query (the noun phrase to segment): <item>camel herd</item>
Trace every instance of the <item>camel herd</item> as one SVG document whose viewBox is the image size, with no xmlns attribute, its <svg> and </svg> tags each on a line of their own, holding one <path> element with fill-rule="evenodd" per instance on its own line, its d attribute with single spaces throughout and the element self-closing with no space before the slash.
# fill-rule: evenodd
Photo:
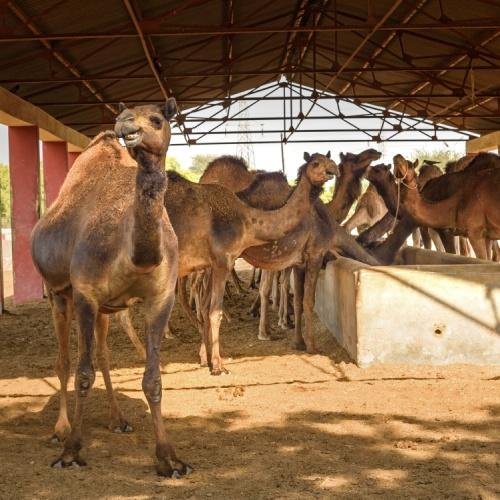
<svg viewBox="0 0 500 500">
<path fill-rule="evenodd" d="M 500 238 L 500 157 L 481 153 L 460 171 L 443 174 L 429 163 L 418 176 L 415 165 L 398 154 L 394 159 L 394 174 L 387 165 L 371 165 L 382 156 L 372 148 L 357 154 L 341 154 L 338 165 L 328 154 L 304 154 L 304 164 L 299 168 L 296 185 L 292 188 L 281 173 L 253 172 L 238 158 L 222 156 L 210 164 L 197 184 L 172 171 L 165 172 L 165 159 L 171 136 L 169 121 L 176 113 L 176 102 L 171 98 L 162 106 L 139 106 L 129 110 L 121 105 L 114 130 L 97 135 L 71 168 L 58 196 L 37 224 L 32 233 L 32 258 L 43 278 L 49 298 L 59 348 L 56 369 L 60 382 L 60 407 L 53 438 L 63 443 L 62 455 L 52 464 L 56 467 L 80 466 L 86 464 L 80 456 L 85 399 L 95 380 L 93 361 L 94 346 L 111 406 L 111 430 L 128 433 L 133 429 L 122 415 L 112 389 L 106 340 L 110 314 L 116 313 L 138 349 L 143 349 L 129 318 L 128 308 L 140 300 L 146 313 L 145 346 L 146 365 L 142 385 L 152 416 L 156 444 L 157 472 L 166 477 L 178 477 L 191 472 L 191 467 L 178 458 L 165 430 L 161 412 L 160 342 L 165 334 L 176 293 L 186 312 L 201 334 L 200 361 L 214 375 L 227 374 L 221 354 L 219 334 L 225 289 L 238 257 L 261 269 L 258 339 L 269 340 L 268 307 L 272 285 L 281 285 L 280 325 L 290 326 L 289 285 L 293 281 L 294 348 L 316 352 L 312 323 L 317 277 L 325 262 L 341 254 L 371 265 L 390 263 L 410 234 L 419 232 L 427 246 L 434 240 L 436 247 L 456 251 L 456 237 L 468 238 L 478 258 L 499 258 L 495 241 Z M 75 379 L 76 406 L 71 426 L 67 410 L 67 387 L 69 376 L 69 333 L 73 316 L 77 322 L 79 358 Z M 335 176 L 336 184 L 332 200 L 324 204 L 319 198 L 323 185 Z M 357 200 L 359 208 L 344 226 L 340 226 Z M 372 184 L 360 200 L 363 177 Z M 349 234 L 354 227 L 359 229 L 357 238 Z M 302 333 L 302 314 L 306 322 Z"/>
</svg>

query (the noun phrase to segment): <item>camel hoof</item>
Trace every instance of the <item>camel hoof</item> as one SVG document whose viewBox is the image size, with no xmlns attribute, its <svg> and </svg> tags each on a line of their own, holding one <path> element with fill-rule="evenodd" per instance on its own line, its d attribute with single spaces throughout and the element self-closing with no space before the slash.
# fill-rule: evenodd
<svg viewBox="0 0 500 500">
<path fill-rule="evenodd" d="M 125 421 L 124 422 L 117 426 L 113 427 L 113 429 L 112 429 L 114 433 L 130 433 L 134 431 L 133 427 Z"/>
<path fill-rule="evenodd" d="M 308 348 L 307 347 L 306 352 L 309 354 L 315 355 L 313 354 L 319 354 L 318 350 L 315 348 Z"/>
<path fill-rule="evenodd" d="M 267 334 L 263 334 L 259 333 L 257 338 L 261 341 L 271 341 L 272 339 L 270 335 L 266 333 Z"/>
<path fill-rule="evenodd" d="M 50 441 L 53 444 L 60 444 L 64 442 L 66 438 L 62 436 L 60 436 L 56 433 L 55 433 L 51 436 Z"/>
<path fill-rule="evenodd" d="M 212 368 L 210 373 L 213 376 L 227 375 L 230 374 L 230 371 L 223 367 L 222 368 L 216 369 Z"/>
<path fill-rule="evenodd" d="M 170 464 L 164 463 L 166 464 L 159 464 L 157 467 L 157 474 L 161 476 L 175 479 L 179 479 L 183 476 L 191 474 L 193 472 L 193 468 L 189 465 L 185 463 L 179 461 L 180 465 L 174 468 L 171 467 Z"/>
<path fill-rule="evenodd" d="M 59 469 L 66 468 L 79 468 L 87 465 L 86 462 L 78 457 L 71 460 L 67 461 L 62 457 L 61 457 L 57 459 L 51 464 L 52 469 L 53 468 Z"/>
</svg>

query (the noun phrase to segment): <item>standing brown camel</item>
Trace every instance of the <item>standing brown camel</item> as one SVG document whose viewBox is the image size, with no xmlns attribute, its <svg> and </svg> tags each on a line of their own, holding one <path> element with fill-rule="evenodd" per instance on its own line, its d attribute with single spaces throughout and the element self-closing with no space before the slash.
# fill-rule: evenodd
<svg viewBox="0 0 500 500">
<path fill-rule="evenodd" d="M 212 375 L 227 373 L 220 354 L 219 331 L 222 315 L 223 296 L 227 277 L 234 265 L 235 260 L 249 247 L 280 240 L 302 223 L 309 213 L 312 205 L 321 191 L 321 186 L 337 172 L 337 166 L 329 157 L 316 153 L 312 155 L 305 153 L 306 163 L 299 168 L 299 181 L 281 208 L 268 211 L 251 207 L 240 200 L 234 193 L 219 185 L 191 183 L 173 171 L 168 173 L 169 184 L 165 198 L 166 208 L 179 243 L 179 278 L 183 277 L 195 271 L 210 269 L 210 280 L 201 309 L 203 329 L 200 357 L 202 365 L 210 365 Z"/>
<path fill-rule="evenodd" d="M 479 156 L 463 171 L 447 175 L 455 177 L 455 189 L 450 195 L 437 201 L 429 201 L 422 196 L 417 188 L 415 171 L 414 166 L 400 155 L 396 155 L 393 159 L 396 175 L 408 188 L 403 194 L 403 202 L 405 209 L 417 223 L 432 227 L 453 229 L 468 237 L 477 257 L 484 259 L 491 258 L 491 247 L 488 240 L 495 240 L 500 238 L 500 168 L 491 168 L 478 171 L 472 167 L 473 163 L 478 160 Z"/>
<path fill-rule="evenodd" d="M 294 287 L 295 347 L 312 353 L 316 351 L 312 327 L 313 312 L 317 279 L 325 257 L 330 252 L 340 252 L 361 261 L 371 264 L 377 264 L 376 260 L 354 241 L 338 223 L 336 217 L 340 217 L 350 209 L 349 201 L 334 199 L 326 206 L 318 200 L 306 219 L 285 237 L 270 244 L 248 248 L 242 255 L 247 261 L 257 267 L 278 271 L 294 265 Z M 358 155 L 343 155 L 340 170 L 352 183 L 356 184 L 372 159 L 381 155 L 372 150 Z M 265 203 L 281 205 L 287 197 L 286 181 L 277 182 L 275 196 L 269 197 L 267 193 L 263 199 L 259 201 L 259 186 L 257 178 L 244 194 L 240 193 L 249 203 L 251 199 L 258 206 Z M 260 286 L 261 304 L 261 319 L 259 327 L 259 339 L 265 340 L 269 338 L 267 319 L 268 298 L 272 282 L 268 279 Z M 337 193 L 354 201 L 354 189 L 349 189 L 349 183 L 344 181 Z M 303 310 L 305 317 L 305 339 L 302 334 L 301 323 Z M 339 213 L 330 208 L 333 203 L 343 211 Z"/>
<path fill-rule="evenodd" d="M 298 277 L 295 278 L 295 297 L 299 293 L 300 298 L 295 298 L 294 302 L 296 347 L 303 349 L 307 345 L 309 352 L 315 351 L 312 329 L 312 312 L 314 305 L 314 292 L 319 270 L 328 251 L 333 250 L 342 252 L 369 263 L 377 262 L 340 229 L 336 221 L 344 219 L 352 204 L 361 193 L 361 178 L 373 160 L 380 158 L 380 152 L 370 149 L 356 155 L 351 153 L 342 154 L 339 169 L 341 174 L 337 181 L 334 197 L 326 206 L 318 202 L 310 217 L 282 240 L 269 245 L 249 248 L 242 256 L 253 265 L 271 271 L 284 269 L 292 265 L 302 265 L 306 267 L 297 270 Z M 289 194 L 290 188 L 283 174 L 276 172 L 258 174 L 252 184 L 237 195 L 249 205 L 269 209 L 281 206 Z M 259 289 L 261 310 L 258 339 L 269 340 L 268 325 L 268 300 L 273 280 L 271 274 L 265 273 Z M 303 307 L 306 311 L 306 345 L 301 334 L 301 319 Z M 223 182 L 239 174 L 239 168 L 225 169 Z"/>
<path fill-rule="evenodd" d="M 126 432 L 133 430 L 122 417 L 114 395 L 109 372 L 109 358 L 106 342 L 108 327 L 108 314 L 125 309 L 137 300 L 143 301 L 147 312 L 146 323 L 147 357 L 142 386 L 150 407 L 156 440 L 157 469 L 159 474 L 170 477 L 190 473 L 190 467 L 177 459 L 173 446 L 167 438 L 161 413 L 162 392 L 159 351 L 161 339 L 173 305 L 178 259 L 177 239 L 164 206 L 167 179 L 164 171 L 165 157 L 171 135 L 169 121 L 176 112 L 175 99 L 169 99 L 163 108 L 156 106 L 140 106 L 130 110 L 121 108 L 115 127 L 116 135 L 123 138 L 127 150 L 119 146 L 114 133 L 106 132 L 98 135 L 76 161 L 68 174 L 58 197 L 36 225 L 32 235 L 32 256 L 48 290 L 59 350 L 56 370 L 61 384 L 59 417 L 55 427 L 55 436 L 60 440 L 65 440 L 63 453 L 52 465 L 58 467 L 86 464 L 79 456 L 82 436 L 83 404 L 95 378 L 93 363 L 94 335 L 95 329 L 97 348 L 97 360 L 102 372 L 111 405 L 111 428 Z M 79 360 L 75 379 L 76 405 L 72 428 L 67 417 L 67 384 L 69 376 L 69 329 L 74 313 L 78 328 Z"/>
</svg>

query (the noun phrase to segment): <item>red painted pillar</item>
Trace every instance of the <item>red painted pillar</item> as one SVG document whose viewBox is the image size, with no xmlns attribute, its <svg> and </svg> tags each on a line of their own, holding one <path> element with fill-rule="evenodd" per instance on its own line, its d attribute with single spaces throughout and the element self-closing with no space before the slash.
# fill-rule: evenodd
<svg viewBox="0 0 500 500">
<path fill-rule="evenodd" d="M 44 183 L 46 198 L 46 207 L 48 208 L 54 201 L 57 197 L 68 170 L 68 163 L 66 142 L 43 142 L 43 159 Z"/>
<path fill-rule="evenodd" d="M 32 261 L 30 251 L 30 237 L 32 229 L 38 219 L 37 208 L 39 189 L 39 143 L 38 128 L 34 126 L 15 126 L 9 128 L 8 134 L 9 142 L 9 166 L 11 183 L 12 201 L 13 260 L 14 288 L 14 303 L 18 304 L 31 300 L 42 298 L 43 294 L 42 280 Z"/>
<path fill-rule="evenodd" d="M 80 152 L 68 152 L 67 161 L 68 166 L 68 170 L 71 168 L 74 162 L 78 157 L 80 154 Z"/>
</svg>

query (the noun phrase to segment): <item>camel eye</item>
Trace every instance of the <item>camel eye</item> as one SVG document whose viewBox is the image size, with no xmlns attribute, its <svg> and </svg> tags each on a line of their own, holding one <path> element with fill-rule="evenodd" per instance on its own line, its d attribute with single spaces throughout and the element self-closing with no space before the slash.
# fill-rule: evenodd
<svg viewBox="0 0 500 500">
<path fill-rule="evenodd" d="M 153 114 L 150 118 L 150 122 L 153 123 L 151 124 L 157 128 L 161 128 L 162 122 L 162 121 L 158 116 L 154 115 Z"/>
<path fill-rule="evenodd" d="M 317 161 L 313 162 L 313 166 L 316 167 L 320 166 L 319 165 L 319 163 L 320 162 Z"/>
</svg>

